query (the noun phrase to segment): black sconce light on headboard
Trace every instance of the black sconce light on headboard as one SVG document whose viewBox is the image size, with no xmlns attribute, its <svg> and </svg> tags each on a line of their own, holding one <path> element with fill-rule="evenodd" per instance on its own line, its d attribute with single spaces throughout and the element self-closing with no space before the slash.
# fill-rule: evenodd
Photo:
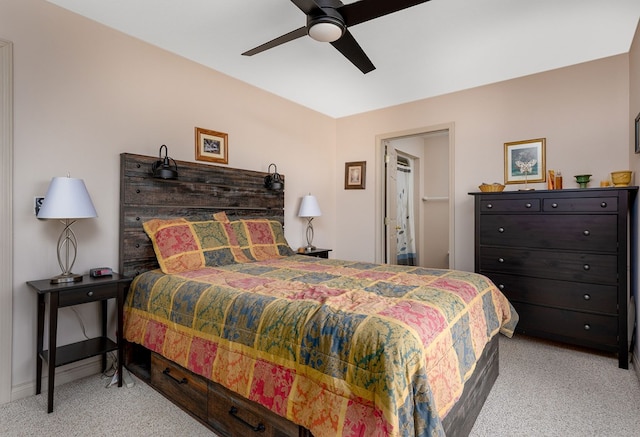
<svg viewBox="0 0 640 437">
<path fill-rule="evenodd" d="M 284 189 L 284 182 L 280 174 L 277 173 L 277 166 L 273 163 L 269 165 L 268 170 L 269 174 L 265 178 L 265 187 L 271 190 L 280 191 Z M 274 167 L 274 171 L 275 172 L 271 173 L 271 169 L 272 165 Z"/>
<path fill-rule="evenodd" d="M 173 159 L 167 156 L 168 154 L 167 145 L 161 145 L 159 152 L 159 156 L 161 159 L 155 162 L 152 166 L 153 177 L 157 178 L 168 179 L 175 179 L 178 177 L 177 164 Z M 164 159 L 162 156 L 162 150 L 164 147 Z M 171 165 L 170 161 L 173 161 L 173 165 Z"/>
</svg>

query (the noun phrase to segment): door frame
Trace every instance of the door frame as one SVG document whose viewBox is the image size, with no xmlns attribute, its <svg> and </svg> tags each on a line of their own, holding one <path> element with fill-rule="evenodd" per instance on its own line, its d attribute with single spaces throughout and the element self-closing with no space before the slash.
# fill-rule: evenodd
<svg viewBox="0 0 640 437">
<path fill-rule="evenodd" d="M 13 89 L 12 42 L 0 40 L 0 169 L 0 242 L 0 276 L 2 280 L 0 284 L 0 351 L 0 404 L 6 403 L 11 400 L 12 382 L 12 337 L 13 265 L 12 183 L 13 179 Z"/>
<path fill-rule="evenodd" d="M 387 133 L 376 135 L 375 140 L 376 145 L 375 162 L 376 193 L 375 198 L 375 262 L 380 263 L 384 262 L 385 252 L 385 225 L 384 221 L 385 213 L 385 160 L 384 155 L 385 149 L 384 142 L 396 138 L 421 135 L 444 130 L 448 130 L 449 145 L 449 221 L 449 269 L 455 269 L 455 178 L 454 166 L 455 122 L 450 122 L 431 126 Z"/>
</svg>

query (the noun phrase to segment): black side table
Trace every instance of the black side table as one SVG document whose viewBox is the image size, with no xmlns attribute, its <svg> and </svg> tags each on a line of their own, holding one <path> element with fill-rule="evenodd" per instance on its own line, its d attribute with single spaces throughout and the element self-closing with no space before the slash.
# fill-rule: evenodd
<svg viewBox="0 0 640 437">
<path fill-rule="evenodd" d="M 299 253 L 299 254 L 321 258 L 328 258 L 329 256 L 329 252 L 333 250 L 331 249 L 325 249 L 317 248 L 310 251 L 300 252 Z"/>
<path fill-rule="evenodd" d="M 106 353 L 117 349 L 118 387 L 122 387 L 122 374 L 123 352 L 121 337 L 123 328 L 123 309 L 124 297 L 129 286 L 131 278 L 125 278 L 114 272 L 112 276 L 96 278 L 85 275 L 82 281 L 73 283 L 51 284 L 49 279 L 26 282 L 38 293 L 37 340 L 36 395 L 41 393 L 42 367 L 43 360 L 48 363 L 48 413 L 53 412 L 53 401 L 55 374 L 55 368 L 97 355 L 102 355 L 102 372 L 106 370 Z M 59 347 L 56 346 L 58 309 L 64 307 L 101 301 L 102 319 L 102 336 Z M 107 300 L 112 298 L 116 299 L 117 309 L 117 337 L 115 342 L 107 337 Z M 43 342 L 45 311 L 45 296 L 49 301 L 49 350 L 43 350 Z"/>
</svg>

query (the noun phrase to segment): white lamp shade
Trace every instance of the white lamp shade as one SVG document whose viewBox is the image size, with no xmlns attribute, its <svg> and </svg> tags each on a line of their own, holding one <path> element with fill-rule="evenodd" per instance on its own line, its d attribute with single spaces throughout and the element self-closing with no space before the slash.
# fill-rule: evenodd
<svg viewBox="0 0 640 437">
<path fill-rule="evenodd" d="M 320 208 L 315 196 L 309 194 L 303 197 L 300 207 L 298 215 L 300 217 L 307 217 L 305 218 L 314 217 L 318 217 L 322 215 Z"/>
<path fill-rule="evenodd" d="M 98 216 L 84 182 L 82 179 L 66 177 L 54 177 L 51 181 L 37 217 L 43 219 L 70 219 L 93 218 Z"/>
</svg>

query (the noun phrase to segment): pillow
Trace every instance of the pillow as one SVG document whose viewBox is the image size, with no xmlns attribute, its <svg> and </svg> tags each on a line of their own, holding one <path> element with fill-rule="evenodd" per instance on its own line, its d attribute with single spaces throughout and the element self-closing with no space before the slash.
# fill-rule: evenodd
<svg viewBox="0 0 640 437">
<path fill-rule="evenodd" d="M 227 212 L 221 211 L 223 212 L 218 212 L 213 214 L 213 216 L 214 220 L 219 221 L 225 223 L 229 223 L 230 221 L 227 216 L 226 213 Z"/>
<path fill-rule="evenodd" d="M 199 269 L 208 266 L 220 266 L 251 261 L 243 252 L 239 246 L 237 238 L 231 230 L 230 225 L 219 221 L 188 221 L 182 218 L 167 220 L 153 219 L 143 223 L 143 228 L 152 241 L 157 260 L 162 271 L 167 274 L 176 273 Z"/>
<path fill-rule="evenodd" d="M 264 219 L 255 219 L 251 220 L 242 220 L 234 221 L 230 223 L 236 235 L 238 243 L 245 255 L 259 261 L 289 256 L 294 254 L 285 238 L 282 225 L 279 221 Z"/>
</svg>

